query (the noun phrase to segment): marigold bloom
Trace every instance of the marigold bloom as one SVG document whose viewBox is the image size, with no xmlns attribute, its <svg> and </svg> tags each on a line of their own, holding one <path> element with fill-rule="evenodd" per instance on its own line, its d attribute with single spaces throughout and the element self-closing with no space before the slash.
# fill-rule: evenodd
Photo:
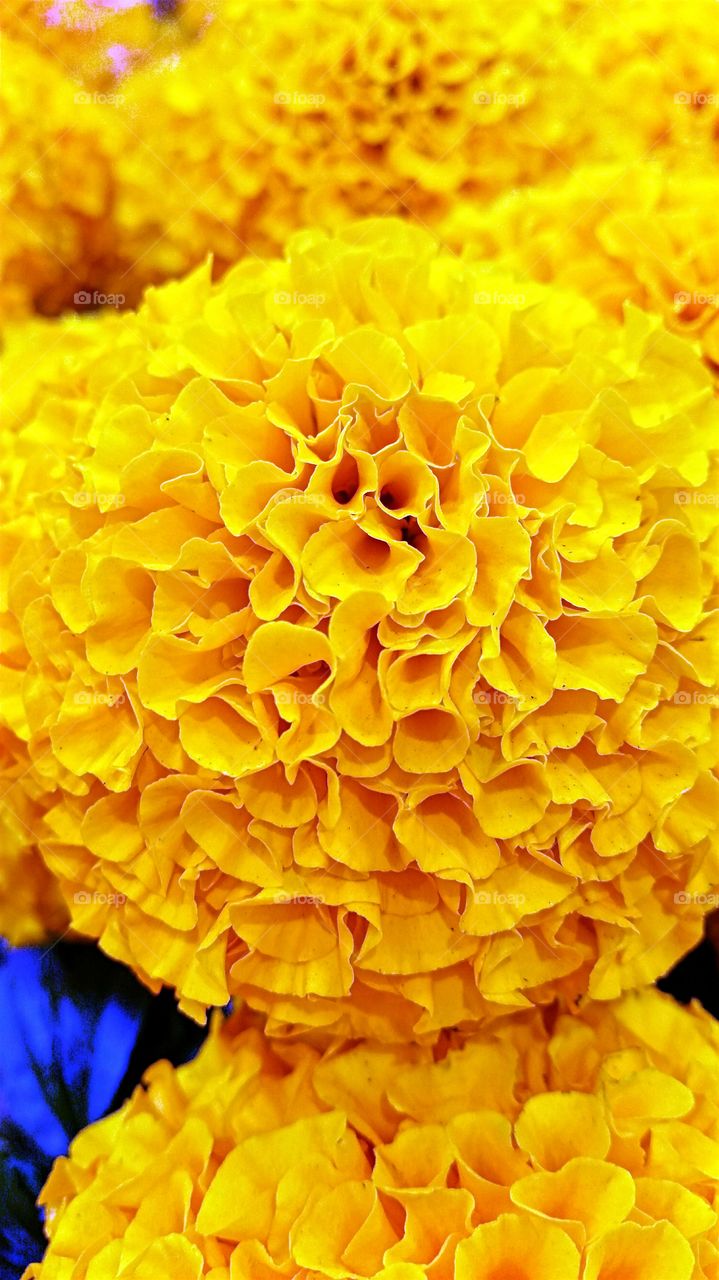
<svg viewBox="0 0 719 1280">
<path fill-rule="evenodd" d="M 622 165 L 581 167 L 563 183 L 515 190 L 483 208 L 465 201 L 457 204 L 442 227 L 443 237 L 456 247 L 471 246 L 478 256 L 490 258 L 528 279 L 547 281 L 577 290 L 604 311 L 619 316 L 627 299 L 663 317 L 668 327 L 699 342 L 711 368 L 719 368 L 719 256 L 716 233 L 716 210 L 719 199 L 719 178 L 691 152 L 673 162 L 649 160 L 628 170 Z"/>
<path fill-rule="evenodd" d="M 10 76 L 5 109 L 12 126 L 4 161 L 14 235 L 0 277 L 47 311 L 70 305 L 78 289 L 120 292 L 134 303 L 143 284 L 182 274 L 212 250 L 219 271 L 247 252 L 278 252 L 289 233 L 304 225 L 339 226 L 358 216 L 392 213 L 438 227 L 461 197 L 481 209 L 488 199 L 524 184 L 559 180 L 581 162 L 635 163 L 651 149 L 670 152 L 690 141 L 707 146 L 707 164 L 714 164 L 713 49 L 705 38 L 716 17 L 715 0 L 688 0 L 679 10 L 647 0 L 618 0 L 608 8 L 556 0 L 507 0 L 499 7 L 467 0 L 332 0 L 318 5 L 315 0 L 223 0 L 213 7 L 198 0 L 179 6 L 177 21 L 157 24 L 144 3 L 113 19 L 142 26 L 124 45 L 145 51 L 116 82 L 106 78 L 107 27 L 90 34 L 91 54 L 72 79 L 73 56 L 64 47 L 74 32 L 48 32 L 49 55 L 35 37 L 38 23 L 10 21 L 11 33 L 24 35 L 28 53 L 9 47 L 6 62 L 21 64 Z M 13 89 L 30 52 L 37 63 L 21 95 Z"/>
<path fill-rule="evenodd" d="M 154 984 L 171 983 L 194 1016 L 238 993 L 270 1016 L 270 1029 L 301 1027 L 390 1038 L 425 1037 L 505 1008 L 585 992 L 604 1000 L 655 978 L 696 941 L 718 871 L 711 837 L 716 828 L 716 507 L 710 503 L 710 451 L 717 443 L 717 410 L 709 378 L 694 350 L 638 311 L 620 329 L 574 296 L 491 276 L 441 250 L 429 234 L 390 219 L 358 224 L 336 239 L 310 231 L 292 241 L 286 262 L 244 262 L 213 286 L 208 264 L 182 282 L 151 291 L 141 312 L 88 327 L 63 325 L 62 370 L 47 367 L 20 399 L 19 455 L 29 457 L 13 516 L 24 531 L 9 562 L 8 654 L 1 716 L 28 749 L 47 812 L 36 832 L 47 863 L 59 878 L 75 925 Z"/>
<path fill-rule="evenodd" d="M 195 1062 L 176 1070 L 163 1061 L 146 1072 L 146 1083 L 119 1112 L 84 1130 L 55 1165 L 42 1194 L 50 1243 L 44 1262 L 29 1268 L 26 1280 L 149 1278 L 236 1280 L 359 1280 L 611 1280 L 709 1280 L 719 1273 L 716 1188 L 719 1177 L 719 1120 L 716 1103 L 719 1030 L 703 1010 L 684 1010 L 651 989 L 609 1005 L 587 1005 L 578 1017 L 521 1013 L 461 1042 L 450 1036 L 434 1049 L 356 1044 L 321 1053 L 309 1045 L 273 1043 L 242 1015 L 215 1027 Z"/>
</svg>

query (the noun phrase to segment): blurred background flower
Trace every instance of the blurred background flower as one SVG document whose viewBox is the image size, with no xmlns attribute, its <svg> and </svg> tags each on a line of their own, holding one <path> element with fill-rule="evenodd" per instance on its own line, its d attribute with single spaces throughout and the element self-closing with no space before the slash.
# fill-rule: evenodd
<svg viewBox="0 0 719 1280">
<path fill-rule="evenodd" d="M 632 165 L 580 166 L 560 182 L 516 189 L 481 207 L 468 201 L 457 201 L 442 227 L 442 236 L 480 260 L 491 259 L 528 280 L 550 281 L 578 291 L 605 312 L 620 318 L 627 300 L 662 317 L 670 329 L 700 343 L 708 365 L 715 379 L 719 368 L 719 251 L 715 229 L 719 179 L 714 161 L 698 164 L 696 154 L 679 152 L 670 156 L 653 155 Z"/>
<path fill-rule="evenodd" d="M 611 7 L 578 0 L 508 0 L 500 7 L 467 0 L 425 0 L 417 7 L 400 0 L 271 0 L 259 7 L 248 0 L 178 0 L 177 4 L 98 5 L 86 0 L 15 0 L 2 20 L 8 36 L 3 94 L 7 132 L 1 168 L 9 218 L 0 264 L 0 291 L 9 310 L 35 306 L 47 314 L 72 306 L 76 292 L 119 294 L 135 304 L 144 285 L 181 274 L 213 252 L 217 274 L 244 254 L 276 253 L 299 225 L 335 228 L 361 215 L 394 214 L 433 226 L 457 249 L 455 209 L 460 201 L 481 217 L 488 201 L 531 184 L 560 183 L 580 166 L 614 163 L 631 190 L 634 168 L 651 155 L 661 161 L 686 152 L 705 170 L 715 162 L 718 109 L 713 87 L 713 50 L 705 37 L 717 18 L 715 0 L 690 0 L 678 10 L 644 0 L 615 0 Z"/>
</svg>

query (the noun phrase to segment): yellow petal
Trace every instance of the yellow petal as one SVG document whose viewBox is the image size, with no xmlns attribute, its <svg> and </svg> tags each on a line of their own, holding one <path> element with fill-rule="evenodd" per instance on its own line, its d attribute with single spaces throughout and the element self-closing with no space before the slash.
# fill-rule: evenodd
<svg viewBox="0 0 719 1280">
<path fill-rule="evenodd" d="M 527 1151 L 540 1167 L 551 1172 L 561 1169 L 567 1161 L 576 1156 L 583 1156 L 603 1160 L 607 1155 L 610 1144 L 610 1132 L 602 1103 L 593 1096 L 576 1092 L 557 1093 L 547 1092 L 531 1097 L 526 1103 L 515 1124 L 515 1135 L 520 1147 Z"/>
<path fill-rule="evenodd" d="M 585 1227 L 587 1240 L 604 1233 L 624 1220 L 631 1213 L 635 1199 L 634 1181 L 627 1170 L 601 1160 L 578 1156 L 571 1159 L 558 1171 L 531 1174 L 515 1182 L 511 1189 L 511 1198 L 515 1205 L 546 1217 L 579 1222 Z"/>
<path fill-rule="evenodd" d="M 480 1225 L 467 1240 L 460 1242 L 457 1250 L 455 1275 L 458 1280 L 528 1280 L 575 1280 L 579 1277 L 580 1255 L 570 1237 L 557 1227 L 528 1217 L 522 1218 L 513 1214 L 500 1215 L 496 1222 Z"/>
<path fill-rule="evenodd" d="M 690 1280 L 694 1272 L 694 1256 L 690 1245 L 670 1223 L 662 1222 L 646 1228 L 632 1223 L 623 1224 L 593 1243 L 588 1249 L 585 1270 L 586 1280 L 613 1280 L 620 1275 L 627 1280 L 653 1280 L 664 1274 L 675 1280 Z"/>
</svg>

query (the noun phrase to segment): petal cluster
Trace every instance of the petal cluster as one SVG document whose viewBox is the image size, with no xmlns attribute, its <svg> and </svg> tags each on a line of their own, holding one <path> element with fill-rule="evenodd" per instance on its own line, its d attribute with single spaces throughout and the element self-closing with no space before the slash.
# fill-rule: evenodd
<svg viewBox="0 0 719 1280">
<path fill-rule="evenodd" d="M 587 1005 L 578 1017 L 524 1013 L 458 1043 L 450 1035 L 433 1049 L 412 1046 L 389 1048 L 363 1042 L 322 1053 L 307 1044 L 286 1046 L 267 1040 L 243 1014 L 214 1029 L 196 1061 L 178 1070 L 159 1062 L 121 1111 L 84 1130 L 54 1167 L 42 1195 L 50 1241 L 45 1260 L 27 1271 L 27 1280 L 144 1280 L 161 1275 L 178 1280 L 271 1280 L 548 1280 L 712 1280 L 719 1272 L 719 1236 L 716 1187 L 719 1180 L 719 1114 L 716 1101 L 719 1041 L 716 1025 L 700 1010 L 685 1011 L 654 990 L 607 1005 Z"/>
<path fill-rule="evenodd" d="M 213 286 L 208 264 L 182 282 L 151 291 L 140 313 L 55 327 L 60 345 L 18 395 L 20 475 L 10 528 L 2 724 L 29 752 L 37 845 L 61 886 L 75 925 L 153 984 L 171 983 L 194 1016 L 239 992 L 283 1032 L 303 1027 L 390 1039 L 434 1038 L 444 1026 L 471 1025 L 487 1013 L 585 992 L 604 1000 L 655 978 L 698 939 L 717 876 L 716 507 L 709 501 L 718 416 L 710 380 L 693 348 L 638 311 L 621 328 L 572 295 L 495 276 L 442 250 L 428 233 L 388 219 L 357 224 L 337 238 L 305 231 L 291 243 L 286 261 L 244 262 Z"/>
</svg>

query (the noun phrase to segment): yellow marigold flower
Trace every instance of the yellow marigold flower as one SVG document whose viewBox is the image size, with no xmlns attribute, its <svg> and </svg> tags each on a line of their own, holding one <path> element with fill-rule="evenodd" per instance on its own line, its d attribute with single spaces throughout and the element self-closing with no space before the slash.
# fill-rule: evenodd
<svg viewBox="0 0 719 1280">
<path fill-rule="evenodd" d="M 360 1280 L 654 1280 L 708 1280 L 718 1274 L 719 1117 L 716 1104 L 719 1030 L 703 1010 L 685 1010 L 650 989 L 605 1006 L 587 1005 L 578 1017 L 521 1013 L 461 1042 L 449 1037 L 433 1049 L 357 1043 L 322 1052 L 308 1045 L 271 1042 L 243 1014 L 215 1027 L 197 1060 L 177 1070 L 158 1062 L 123 1109 L 83 1131 L 55 1164 L 42 1194 L 50 1243 L 44 1261 L 27 1269 L 26 1280 L 143 1280 L 153 1278 L 233 1280 Z"/>
<path fill-rule="evenodd" d="M 212 286 L 209 263 L 182 282 L 150 291 L 143 309 L 89 327 L 56 325 L 65 345 L 62 368 L 23 388 L 19 455 L 30 459 L 16 491 L 25 533 L 8 565 L 11 655 L 1 717 L 28 749 L 47 799 L 39 840 L 79 928 L 154 984 L 171 983 L 194 1016 L 238 993 L 270 1016 L 270 1029 L 304 1025 L 383 1038 L 434 1037 L 442 1027 L 473 1023 L 488 1012 L 589 992 L 602 1000 L 654 979 L 697 941 L 716 880 L 717 712 L 716 512 L 708 485 L 718 417 L 710 379 L 693 349 L 639 311 L 618 327 L 574 296 L 493 276 L 441 249 L 429 234 L 395 220 L 361 222 L 337 238 L 306 231 L 292 241 L 286 261 L 243 262 Z"/>
<path fill-rule="evenodd" d="M 648 161 L 627 171 L 625 166 L 586 166 L 574 172 L 564 184 L 515 190 L 483 209 L 466 201 L 457 205 L 442 227 L 443 236 L 456 247 L 471 245 L 475 254 L 491 258 L 527 278 L 551 282 L 576 289 L 604 311 L 619 316 L 626 299 L 661 315 L 670 328 L 700 342 L 706 359 L 715 371 L 719 366 L 719 256 L 715 235 L 719 179 L 691 153 L 672 163 Z"/>
<path fill-rule="evenodd" d="M 472 0 L 426 0 L 418 7 L 401 0 L 269 0 L 259 7 L 248 0 L 222 0 L 206 15 L 204 0 L 196 0 L 168 25 L 174 33 L 150 44 L 141 31 L 131 43 L 147 52 L 118 83 L 107 81 L 91 66 L 70 77 L 64 62 L 27 37 L 38 63 L 18 97 L 13 90 L 27 55 L 9 48 L 6 62 L 20 61 L 6 91 L 12 130 L 5 161 L 13 226 L 20 243 L 7 250 L 1 277 L 45 310 L 70 305 L 78 289 L 123 294 L 134 303 L 143 284 L 181 275 L 212 250 L 219 271 L 249 252 L 277 252 L 290 232 L 304 225 L 340 226 L 361 215 L 400 214 L 437 227 L 462 197 L 481 209 L 488 199 L 523 184 L 560 179 L 581 161 L 634 163 L 654 147 L 671 150 L 693 141 L 714 146 L 713 53 L 704 36 L 716 20 L 716 0 L 687 0 L 680 11 L 648 0 L 617 0 L 611 9 L 553 0 L 506 0 L 501 6 L 479 5 Z M 112 21 L 156 24 L 142 3 Z M 90 39 L 93 64 L 106 47 L 106 28 Z M 48 86 L 64 76 L 70 105 Z M 39 101 L 27 85 L 43 85 Z M 43 66 L 52 63 L 45 87 Z"/>
</svg>

